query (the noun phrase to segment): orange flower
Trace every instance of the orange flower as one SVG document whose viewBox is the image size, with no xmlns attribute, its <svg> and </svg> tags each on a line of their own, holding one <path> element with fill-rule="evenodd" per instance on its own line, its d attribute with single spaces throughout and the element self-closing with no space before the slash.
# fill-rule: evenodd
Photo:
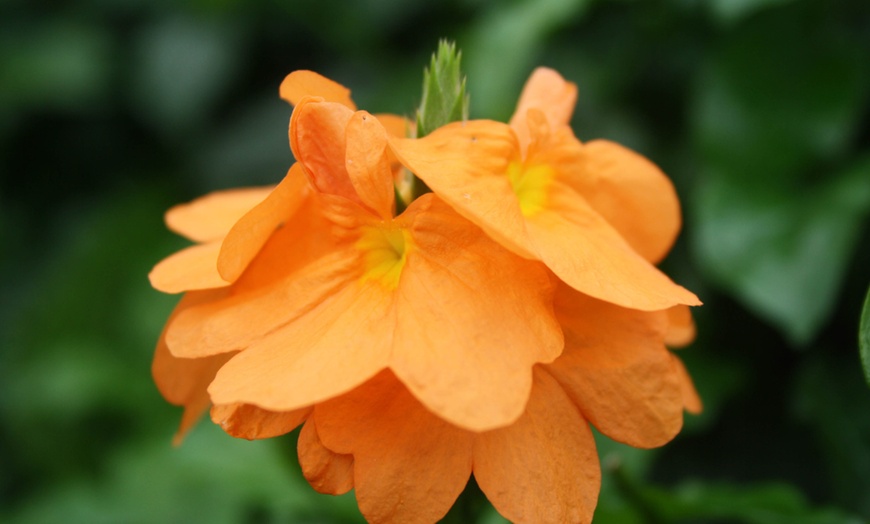
<svg viewBox="0 0 870 524">
<path fill-rule="evenodd" d="M 574 104 L 575 89 L 549 70 L 538 70 L 526 88 L 511 128 L 489 121 L 448 126 L 417 142 L 394 138 L 405 127 L 401 120 L 376 117 L 355 108 L 345 88 L 310 72 L 294 72 L 282 84 L 281 95 L 295 105 L 289 139 L 298 162 L 276 188 L 218 193 L 168 211 L 169 227 L 199 243 L 160 262 L 150 275 L 154 287 L 169 292 L 187 291 L 160 336 L 153 367 L 156 383 L 167 400 L 185 406 L 179 438 L 211 403 L 211 418 L 233 436 L 253 439 L 281 435 L 304 423 L 297 448 L 304 475 L 317 491 L 338 494 L 354 489 L 362 513 L 372 522 L 431 522 L 443 517 L 472 475 L 498 511 L 514 522 L 589 522 L 597 499 L 601 474 L 589 423 L 616 440 L 638 447 L 654 447 L 669 441 L 681 428 L 683 409 L 700 410 L 700 401 L 682 364 L 665 347 L 689 343 L 695 332 L 686 304 L 698 301 L 651 266 L 667 252 L 680 226 L 678 204 L 667 179 L 648 162 L 612 143 L 579 144 L 564 125 Z M 394 153 L 434 188 L 394 218 Z M 569 248 L 555 246 L 557 232 L 576 244 Z M 498 215 L 511 227 L 492 225 Z M 661 211 L 665 221 L 649 225 Z"/>
<path fill-rule="evenodd" d="M 302 408 L 349 391 L 386 368 L 391 369 L 424 405 L 444 419 L 473 431 L 507 425 L 521 415 L 532 384 L 531 365 L 555 359 L 563 347 L 562 335 L 552 311 L 553 287 L 542 264 L 515 257 L 431 194 L 417 199 L 403 214 L 393 218 L 393 181 L 385 129 L 372 115 L 321 98 L 303 97 L 294 110 L 290 130 L 291 146 L 299 162 L 269 196 L 240 219 L 223 240 L 190 248 L 158 265 L 151 276 L 156 288 L 171 291 L 201 288 L 201 276 L 185 277 L 200 270 L 205 257 L 186 255 L 207 248 L 217 269 L 208 270 L 230 286 L 210 299 L 179 311 L 166 328 L 165 339 L 172 356 L 196 358 L 241 351 L 221 367 L 208 390 L 216 405 L 245 403 L 280 412 Z"/>
<path fill-rule="evenodd" d="M 543 261 L 559 278 L 578 291 L 603 300 L 634 309 L 659 310 L 679 304 L 700 305 L 695 295 L 670 281 L 647 260 L 659 261 L 670 248 L 679 227 L 679 204 L 670 181 L 651 163 L 634 153 L 611 142 L 597 141 L 582 145 L 567 127 L 577 90 L 552 70 L 538 69 L 529 80 L 510 125 L 489 121 L 458 122 L 443 127 L 420 140 L 394 138 L 391 143 L 399 159 L 455 210 L 485 230 L 492 237 L 522 257 Z"/>
</svg>

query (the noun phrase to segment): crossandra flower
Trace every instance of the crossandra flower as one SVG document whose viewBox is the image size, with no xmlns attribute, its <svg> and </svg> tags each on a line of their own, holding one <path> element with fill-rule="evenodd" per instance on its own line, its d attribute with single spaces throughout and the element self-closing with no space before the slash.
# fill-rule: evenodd
<svg viewBox="0 0 870 524">
<path fill-rule="evenodd" d="M 372 522 L 432 522 L 444 516 L 472 475 L 498 511 L 514 522 L 588 522 L 599 490 L 600 470 L 589 424 L 613 439 L 638 447 L 662 446 L 680 430 L 683 410 L 698 411 L 701 403 L 681 362 L 665 347 L 688 344 L 695 332 L 686 304 L 698 303 L 693 294 L 671 282 L 652 265 L 667 253 L 680 225 L 678 203 L 669 182 L 650 162 L 610 142 L 578 143 L 566 125 L 574 104 L 574 88 L 551 70 L 538 70 L 528 84 L 511 125 L 475 121 L 446 126 L 419 140 L 403 139 L 404 121 L 356 110 L 346 88 L 310 72 L 292 73 L 281 86 L 281 95 L 295 106 L 290 125 L 290 145 L 298 161 L 277 186 L 215 193 L 167 212 L 169 227 L 198 243 L 158 263 L 149 278 L 159 291 L 186 292 L 161 334 L 153 365 L 154 380 L 167 400 L 185 407 L 178 439 L 210 405 L 212 419 L 233 436 L 254 439 L 284 434 L 303 424 L 297 448 L 304 475 L 318 492 L 338 494 L 354 489 L 362 513 Z M 398 159 L 433 188 L 394 217 Z"/>
<path fill-rule="evenodd" d="M 626 307 L 644 310 L 659 310 L 679 304 L 700 305 L 698 298 L 670 280 L 647 260 L 659 261 L 670 248 L 679 227 L 679 204 L 670 181 L 648 160 L 610 141 L 578 142 L 568 125 L 577 89 L 552 70 L 539 69 L 530 77 L 510 124 L 488 121 L 457 122 L 441 128 L 419 140 L 395 139 L 391 142 L 401 161 L 455 210 L 485 230 L 492 237 L 520 256 L 543 261 L 562 281 L 585 294 Z"/>
</svg>

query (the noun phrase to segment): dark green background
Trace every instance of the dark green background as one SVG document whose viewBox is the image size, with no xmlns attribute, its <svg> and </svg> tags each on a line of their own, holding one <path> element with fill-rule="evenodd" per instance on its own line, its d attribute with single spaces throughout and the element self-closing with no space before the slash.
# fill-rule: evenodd
<svg viewBox="0 0 870 524">
<path fill-rule="evenodd" d="M 857 351 L 858 318 L 870 274 L 870 5 L 864 0 L 584 0 L 399 2 L 391 0 L 213 1 L 94 0 L 70 1 L 6 0 L 0 6 L 0 317 L 0 522 L 358 522 L 355 500 L 315 495 L 297 472 L 293 436 L 253 443 L 231 439 L 208 422 L 198 427 L 179 450 L 169 445 L 180 411 L 164 403 L 150 381 L 150 357 L 160 329 L 176 299 L 151 290 L 145 277 L 153 263 L 186 244 L 163 228 L 162 213 L 170 206 L 216 189 L 278 182 L 293 160 L 285 136 L 291 108 L 276 96 L 283 75 L 300 68 L 314 69 L 351 87 L 358 105 L 373 112 L 411 113 L 419 101 L 422 69 L 441 36 L 454 39 L 463 51 L 473 117 L 508 118 L 525 78 L 536 65 L 553 66 L 579 85 L 580 97 L 573 125 L 580 139 L 611 138 L 648 155 L 674 179 L 684 205 L 685 229 L 665 268 L 700 297 L 698 341 L 682 353 L 706 405 L 703 415 L 688 418 L 682 435 L 661 450 L 639 451 L 599 439 L 605 478 L 595 522 L 842 523 L 870 520 L 870 391 L 863 382 Z M 455 521 L 500 522 L 472 488 L 448 517 Z"/>
</svg>

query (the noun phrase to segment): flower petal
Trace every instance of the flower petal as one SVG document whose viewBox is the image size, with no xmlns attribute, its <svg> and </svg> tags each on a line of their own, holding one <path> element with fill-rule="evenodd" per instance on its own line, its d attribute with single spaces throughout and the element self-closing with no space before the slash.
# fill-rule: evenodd
<svg viewBox="0 0 870 524">
<path fill-rule="evenodd" d="M 186 434 L 195 424 L 211 403 L 206 390 L 218 369 L 230 358 L 231 354 L 217 356 L 200 359 L 187 359 L 174 357 L 169 351 L 165 341 L 166 328 L 164 328 L 157 345 L 152 365 L 152 373 L 156 386 L 163 397 L 172 404 L 185 406 L 180 426 L 174 438 L 174 442 L 177 446 Z M 174 310 L 169 321 L 181 311 L 211 297 L 214 291 L 190 292 L 184 296 Z"/>
<path fill-rule="evenodd" d="M 627 307 L 648 310 L 660 310 L 680 303 L 694 305 L 701 304 L 694 294 L 675 284 L 631 248 L 625 240 L 573 190 L 557 179 L 547 184 L 543 206 L 525 217 L 508 178 L 508 163 L 516 158 L 513 134 L 508 127 L 494 122 L 476 121 L 445 126 L 419 140 L 390 140 L 398 157 L 437 194 L 461 214 L 485 230 L 492 238 L 521 256 L 542 260 L 563 280 L 579 291 Z"/>
<path fill-rule="evenodd" d="M 305 408 L 284 412 L 277 412 L 265 410 L 249 404 L 233 403 L 234 404 L 214 405 L 211 410 L 210 414 L 212 421 L 220 426 L 225 432 L 234 437 L 250 440 L 270 438 L 288 433 L 304 422 L 311 412 L 311 408 Z"/>
<path fill-rule="evenodd" d="M 616 229 L 641 256 L 654 263 L 660 262 L 671 248 L 681 227 L 680 205 L 674 186 L 659 168 L 642 156 L 618 144 L 605 140 L 595 140 L 585 144 L 570 176 L 563 180 L 585 198 L 594 209 Z"/>
<path fill-rule="evenodd" d="M 509 424 L 522 414 L 531 386 L 531 369 L 535 362 L 550 362 L 562 351 L 562 333 L 552 313 L 552 288 L 547 271 L 540 263 L 524 260 L 503 249 L 432 194 L 419 198 L 402 217 L 411 222 L 411 235 L 415 248 L 409 253 L 398 291 L 396 342 L 390 368 L 423 404 L 443 418 L 465 429 L 479 431 Z"/>
<path fill-rule="evenodd" d="M 272 187 L 259 188 L 237 189 L 215 192 L 199 198 L 189 203 L 177 205 L 166 212 L 165 220 L 169 229 L 196 242 L 207 242 L 223 238 L 235 223 L 247 212 L 265 199 L 273 189 Z"/>
<path fill-rule="evenodd" d="M 690 413 L 695 414 L 700 414 L 703 409 L 702 401 L 685 366 L 677 356 L 672 354 L 672 365 L 679 378 L 684 408 Z"/>
<path fill-rule="evenodd" d="M 586 418 L 604 434 L 617 441 L 641 448 L 660 446 L 673 438 L 682 427 L 682 395 L 679 377 L 672 367 L 670 352 L 664 347 L 663 340 L 666 327 L 664 312 L 645 312 L 621 308 L 586 296 L 562 286 L 557 290 L 556 311 L 565 333 L 565 350 L 557 360 L 545 367 L 561 384 Z"/>
<path fill-rule="evenodd" d="M 356 278 L 357 255 L 352 249 L 352 242 L 342 243 L 331 234 L 333 226 L 323 218 L 319 210 L 318 197 L 305 202 L 296 216 L 272 236 L 248 270 L 221 296 L 215 296 L 211 301 L 186 309 L 169 323 L 166 336 L 170 350 L 178 357 L 198 357 L 243 349 L 310 310 L 333 293 L 343 283 Z"/>
<path fill-rule="evenodd" d="M 559 73 L 552 69 L 540 67 L 533 72 L 524 87 L 516 109 L 510 121 L 510 125 L 517 134 L 521 146 L 524 152 L 530 140 L 526 119 L 529 109 L 536 109 L 543 112 L 551 127 L 567 125 L 571 118 L 577 99 L 577 86 L 573 83 L 565 81 Z"/>
<path fill-rule="evenodd" d="M 450 425 L 424 408 L 389 371 L 384 371 L 350 393 L 316 406 L 314 416 L 318 434 L 326 447 L 339 453 L 354 454 L 354 484 L 360 510 L 369 522 L 435 522 L 444 516 L 465 486 L 470 476 L 472 465 L 472 434 Z"/>
<path fill-rule="evenodd" d="M 384 127 L 388 135 L 397 138 L 403 138 L 411 136 L 411 130 L 415 124 L 406 118 L 399 115 L 379 113 L 375 115 L 378 120 Z"/>
<path fill-rule="evenodd" d="M 508 126 L 497 122 L 477 120 L 449 124 L 420 139 L 391 139 L 390 144 L 397 157 L 458 213 L 482 228 L 487 234 L 512 251 L 526 258 L 536 258 L 530 249 L 519 204 L 506 176 L 508 165 L 518 153 L 516 138 Z"/>
<path fill-rule="evenodd" d="M 307 96 L 314 96 L 321 97 L 327 101 L 339 103 L 352 110 L 357 109 L 350 96 L 350 90 L 342 85 L 314 72 L 305 70 L 299 70 L 291 73 L 284 79 L 279 89 L 280 97 L 291 104 L 296 105 Z"/>
<path fill-rule="evenodd" d="M 296 107 L 291 118 L 289 134 L 292 152 L 303 167 L 310 183 L 319 192 L 343 197 L 357 202 L 361 202 L 349 177 L 344 162 L 347 142 L 346 128 L 354 112 L 341 104 L 326 102 L 320 98 L 310 97 L 302 100 Z"/>
<path fill-rule="evenodd" d="M 297 446 L 300 467 L 305 478 L 314 489 L 320 493 L 335 495 L 341 495 L 353 489 L 353 470 L 354 460 L 352 455 L 336 453 L 325 447 L 318 436 L 314 420 L 310 420 L 304 424 L 299 435 Z"/>
<path fill-rule="evenodd" d="M 219 241 L 209 243 L 194 245 L 177 252 L 164 259 L 156 265 L 148 275 L 151 285 L 156 289 L 165 293 L 178 293 L 186 291 L 225 287 L 231 284 L 221 277 L 217 270 L 217 261 L 221 246 Z"/>
<path fill-rule="evenodd" d="M 287 411 L 310 405 L 346 392 L 367 380 L 387 366 L 393 339 L 395 316 L 393 295 L 377 282 L 353 281 L 317 303 L 313 309 L 252 344 L 222 367 L 208 389 L 214 403 L 220 404 L 238 402 L 255 404 L 267 410 Z"/>
<path fill-rule="evenodd" d="M 392 217 L 393 211 L 394 190 L 392 169 L 387 147 L 387 133 L 384 127 L 376 118 L 364 111 L 358 111 L 351 118 L 347 126 L 346 170 L 360 200 L 383 219 L 388 220 Z"/>
<path fill-rule="evenodd" d="M 516 523 L 561 522 L 591 522 L 600 486 L 600 470 L 594 441 L 589 426 L 556 381 L 537 367 L 534 374 L 534 385 L 526 411 L 517 422 L 509 426 L 477 435 L 474 442 L 474 475 L 481 489 L 493 505 L 505 518 Z"/>
<path fill-rule="evenodd" d="M 230 230 L 223 242 L 217 261 L 217 268 L 222 278 L 228 282 L 235 282 L 274 232 L 293 217 L 308 194 L 307 187 L 301 166 L 294 164 L 281 182 L 264 200 L 241 217 Z"/>
<path fill-rule="evenodd" d="M 696 333 L 696 329 L 690 308 L 684 305 L 680 305 L 667 309 L 668 329 L 665 338 L 665 344 L 671 348 L 680 348 L 689 344 L 695 339 Z"/>
<path fill-rule="evenodd" d="M 624 307 L 648 311 L 664 309 L 679 304 L 700 305 L 698 298 L 691 292 L 676 284 L 632 249 L 619 234 L 577 194 L 559 182 L 553 182 L 549 192 L 547 207 L 527 219 L 526 225 L 538 256 L 557 276 L 575 289 L 589 295 Z"/>
</svg>

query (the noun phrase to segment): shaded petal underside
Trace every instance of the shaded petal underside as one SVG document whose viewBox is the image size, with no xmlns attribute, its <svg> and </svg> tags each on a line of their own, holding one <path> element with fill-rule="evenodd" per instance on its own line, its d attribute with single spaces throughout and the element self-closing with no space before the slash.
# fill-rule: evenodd
<svg viewBox="0 0 870 524">
<path fill-rule="evenodd" d="M 604 434 L 615 440 L 637 447 L 649 448 L 662 445 L 672 439 L 682 427 L 682 395 L 679 377 L 672 367 L 671 354 L 662 344 L 666 327 L 665 312 L 645 312 L 626 309 L 588 297 L 562 286 L 557 292 L 556 310 L 565 334 L 565 350 L 557 360 L 545 367 L 562 385 L 586 418 Z"/>
<path fill-rule="evenodd" d="M 353 455 L 335 453 L 324 446 L 317 433 L 315 421 L 311 419 L 305 423 L 299 435 L 297 446 L 299 462 L 303 475 L 312 487 L 320 493 L 335 495 L 343 494 L 353 489 L 353 467 L 354 463 Z"/>
<path fill-rule="evenodd" d="M 234 403 L 235 404 L 214 405 L 209 413 L 213 422 L 218 425 L 231 436 L 250 440 L 270 438 L 286 434 L 298 427 L 310 414 L 312 408 L 302 408 L 294 411 L 280 412 L 268 411 L 249 404 Z"/>
<path fill-rule="evenodd" d="M 430 412 L 419 403 L 391 372 L 385 371 L 350 393 L 316 406 L 314 416 L 317 432 L 326 447 L 338 453 L 354 455 L 354 481 L 357 500 L 361 511 L 369 522 L 434 522 L 443 517 L 466 485 L 472 469 L 472 434 L 455 427 Z"/>
<path fill-rule="evenodd" d="M 584 144 L 570 172 L 563 180 L 586 199 L 592 208 L 608 221 L 639 254 L 652 263 L 659 263 L 671 248 L 681 227 L 681 220 L 679 200 L 672 182 L 658 167 L 642 156 L 618 144 L 605 140 L 595 140 Z"/>
<path fill-rule="evenodd" d="M 689 344 L 695 339 L 696 333 L 696 327 L 691 312 L 690 308 L 684 305 L 680 305 L 667 309 L 668 329 L 665 338 L 665 344 L 671 348 L 680 348 Z"/>
<path fill-rule="evenodd" d="M 528 406 L 522 417 L 513 425 L 476 435 L 474 443 L 474 475 L 481 489 L 496 509 L 511 522 L 522 523 L 554 522 L 591 522 L 600 486 L 600 470 L 594 441 L 589 426 L 556 381 L 541 369 L 535 367 L 534 384 Z"/>
<path fill-rule="evenodd" d="M 212 380 L 218 370 L 233 354 L 226 354 L 200 359 L 177 358 L 170 353 L 165 341 L 166 328 L 164 328 L 157 345 L 152 365 L 152 375 L 159 391 L 168 402 L 185 407 L 182 419 L 174 440 L 175 444 L 179 444 L 184 436 L 195 424 L 211 403 L 207 390 L 208 385 Z M 213 298 L 214 291 L 189 292 L 182 298 L 170 317 L 170 322 L 179 312 L 198 303 Z"/>
<path fill-rule="evenodd" d="M 575 289 L 594 297 L 625 307 L 648 311 L 659 310 L 679 304 L 699 305 L 700 301 L 693 293 L 674 283 L 664 274 L 635 252 L 618 233 L 577 194 L 558 182 L 554 182 L 549 193 L 547 207 L 527 220 L 527 226 L 530 239 L 541 260 L 559 277 Z"/>
</svg>

